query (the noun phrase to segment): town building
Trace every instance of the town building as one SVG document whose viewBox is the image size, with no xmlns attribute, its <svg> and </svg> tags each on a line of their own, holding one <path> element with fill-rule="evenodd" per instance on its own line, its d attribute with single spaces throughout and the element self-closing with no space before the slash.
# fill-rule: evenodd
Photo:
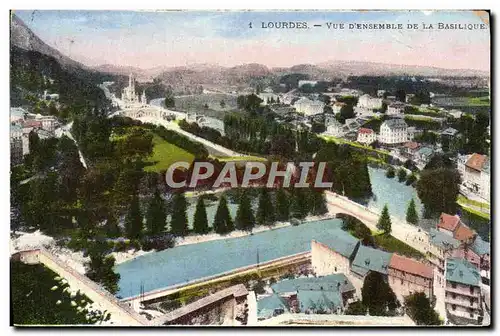
<svg viewBox="0 0 500 336">
<path fill-rule="evenodd" d="M 394 102 L 390 104 L 387 107 L 386 115 L 389 116 L 400 116 L 404 114 L 404 108 L 407 105 L 401 102 Z"/>
<path fill-rule="evenodd" d="M 360 241 L 344 231 L 338 229 L 338 234 L 334 237 L 325 238 L 324 243 L 313 240 L 311 244 L 311 263 L 313 271 L 316 275 L 321 276 L 339 273 L 349 274 L 350 265 L 360 244 Z"/>
<path fill-rule="evenodd" d="M 420 147 L 420 145 L 418 142 L 410 141 L 409 141 L 405 143 L 404 142 L 403 146 L 400 151 L 403 156 L 407 157 L 412 159 Z"/>
<path fill-rule="evenodd" d="M 301 113 L 307 116 L 313 115 L 320 114 L 324 113 L 324 108 L 325 104 L 323 102 L 315 100 L 314 101 L 309 99 L 305 97 L 304 97 L 296 101 L 293 105 L 298 113 Z"/>
<path fill-rule="evenodd" d="M 429 247 L 427 253 L 428 260 L 432 262 L 436 267 L 440 274 L 444 275 L 445 271 L 445 266 L 446 259 L 453 257 L 454 251 L 459 248 L 461 244 L 458 240 L 446 233 L 432 227 L 429 231 Z"/>
<path fill-rule="evenodd" d="M 490 159 L 485 155 L 475 153 L 473 154 L 459 157 L 457 161 L 457 167 L 462 179 L 462 186 L 466 188 L 466 190 L 480 197 L 489 202 L 490 198 Z"/>
<path fill-rule="evenodd" d="M 405 121 L 401 119 L 391 119 L 383 122 L 380 128 L 379 141 L 383 144 L 391 145 L 404 143 L 408 141 L 408 136 L 407 129 L 408 127 Z"/>
<path fill-rule="evenodd" d="M 330 119 L 326 127 L 326 131 L 323 133 L 326 135 L 337 137 L 343 137 L 348 130 L 348 128 L 344 125 L 342 124 L 334 118 L 333 118 L 331 119 Z"/>
<path fill-rule="evenodd" d="M 361 108 L 374 109 L 380 109 L 382 106 L 382 98 L 374 98 L 367 94 L 365 94 L 360 97 L 359 97 L 358 101 L 357 106 Z"/>
<path fill-rule="evenodd" d="M 262 101 L 261 105 L 267 105 L 280 102 L 279 95 L 271 92 L 263 92 L 259 94 L 258 95 L 258 96 Z"/>
<path fill-rule="evenodd" d="M 349 280 L 344 274 L 339 273 L 321 277 L 305 277 L 283 280 L 271 285 L 272 293 L 261 298 L 257 302 L 257 314 L 258 320 L 262 320 L 288 312 L 293 313 L 320 314 L 341 314 L 348 305 L 348 304 L 357 300 L 355 288 Z"/>
<path fill-rule="evenodd" d="M 13 123 L 18 123 L 23 121 L 28 113 L 26 110 L 20 107 L 11 107 L 10 110 L 10 122 Z"/>
<path fill-rule="evenodd" d="M 342 107 L 346 106 L 346 104 L 342 102 L 333 102 L 335 103 L 331 104 L 333 114 L 339 114 L 341 111 Z"/>
<path fill-rule="evenodd" d="M 361 128 L 358 130 L 358 134 L 357 141 L 364 144 L 370 144 L 377 140 L 377 136 L 375 132 L 371 129 L 365 128 Z"/>
<path fill-rule="evenodd" d="M 422 133 L 414 127 L 412 126 L 407 128 L 407 135 L 408 133 L 407 139 L 408 141 L 412 141 L 414 139 L 415 135 Z"/>
<path fill-rule="evenodd" d="M 388 272 L 388 282 L 400 302 L 404 302 L 404 297 L 419 292 L 425 293 L 428 298 L 432 300 L 433 294 L 433 288 L 434 274 L 433 267 L 418 261 L 393 253 L 389 263 Z"/>
<path fill-rule="evenodd" d="M 419 168 L 423 168 L 428 163 L 435 152 L 433 148 L 426 146 L 421 146 L 415 153 L 413 159 Z"/>
<path fill-rule="evenodd" d="M 453 128 L 449 127 L 442 131 L 441 134 L 442 136 L 446 136 L 452 138 L 456 137 L 458 135 L 459 131 Z"/>
<path fill-rule="evenodd" d="M 10 149 L 11 165 L 17 165 L 23 163 L 23 154 L 22 131 L 22 127 L 19 125 L 10 125 Z"/>
<path fill-rule="evenodd" d="M 380 273 L 387 276 L 388 272 L 388 268 L 392 254 L 387 252 L 370 247 L 360 245 L 351 265 L 350 280 L 359 291 L 359 295 L 361 295 L 361 288 L 362 288 L 365 276 L 371 271 Z"/>
<path fill-rule="evenodd" d="M 411 103 L 411 101 L 415 96 L 415 94 L 406 94 L 405 98 L 405 102 L 407 103 Z"/>
<path fill-rule="evenodd" d="M 452 321 L 456 318 L 460 321 L 468 321 L 478 323 L 478 319 L 482 315 L 481 302 L 481 289 L 480 287 L 481 279 L 479 270 L 467 260 L 458 258 L 449 258 L 446 263 L 445 305 L 448 317 Z"/>
</svg>

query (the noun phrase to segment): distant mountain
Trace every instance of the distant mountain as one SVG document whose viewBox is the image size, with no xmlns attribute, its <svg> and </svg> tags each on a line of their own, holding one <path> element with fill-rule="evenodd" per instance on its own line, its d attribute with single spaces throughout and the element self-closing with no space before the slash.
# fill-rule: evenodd
<svg viewBox="0 0 500 336">
<path fill-rule="evenodd" d="M 15 46 L 21 49 L 29 51 L 34 51 L 52 57 L 59 62 L 64 69 L 72 71 L 77 71 L 81 69 L 90 69 L 82 63 L 73 60 L 60 52 L 56 49 L 50 46 L 40 39 L 37 35 L 32 32 L 20 18 L 13 14 L 11 15 L 10 34 L 10 40 L 11 46 Z"/>
</svg>

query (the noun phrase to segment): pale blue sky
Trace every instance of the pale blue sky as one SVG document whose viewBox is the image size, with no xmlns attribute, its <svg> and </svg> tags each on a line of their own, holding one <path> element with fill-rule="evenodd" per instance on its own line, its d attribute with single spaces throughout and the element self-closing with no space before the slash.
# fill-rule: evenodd
<svg viewBox="0 0 500 336">
<path fill-rule="evenodd" d="M 470 12 L 434 12 L 430 15 L 421 11 L 363 12 L 305 12 L 301 11 L 275 12 L 211 12 L 207 11 L 187 12 L 80 11 L 15 11 L 17 15 L 43 40 L 69 56 L 90 65 L 107 63 L 144 67 L 185 65 L 192 63 L 217 63 L 228 66 L 253 62 L 274 66 L 288 66 L 301 63 L 317 63 L 334 59 L 435 66 L 450 68 L 469 68 L 489 70 L 489 30 L 448 30 L 416 31 L 346 30 L 336 31 L 323 28 L 312 28 L 313 24 L 323 24 L 327 22 L 386 23 L 435 23 L 439 22 L 456 23 L 482 23 L 479 17 Z M 311 29 L 301 30 L 272 30 L 258 28 L 263 21 L 307 21 Z M 254 29 L 248 29 L 248 22 L 253 22 Z"/>
</svg>

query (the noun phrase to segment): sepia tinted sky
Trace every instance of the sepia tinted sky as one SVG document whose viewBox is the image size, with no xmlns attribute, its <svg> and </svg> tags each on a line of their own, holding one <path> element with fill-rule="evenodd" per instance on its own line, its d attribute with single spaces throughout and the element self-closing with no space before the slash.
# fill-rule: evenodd
<svg viewBox="0 0 500 336">
<path fill-rule="evenodd" d="M 224 66 L 231 66 L 247 63 L 260 63 L 271 67 L 310 63 L 314 64 L 334 60 L 366 61 L 399 64 L 434 66 L 444 68 L 489 70 L 490 54 L 489 29 L 479 30 L 348 30 L 330 30 L 326 28 L 325 22 L 344 23 L 401 23 L 406 27 L 407 23 L 424 24 L 450 23 L 479 24 L 484 22 L 471 11 L 439 12 L 407 11 L 375 12 L 248 12 L 179 12 L 87 11 L 14 11 L 28 27 L 47 43 L 74 59 L 89 65 L 109 64 L 147 68 L 159 66 L 175 66 L 199 63 L 214 63 Z M 273 22 L 278 21 L 306 21 L 310 29 L 261 29 L 262 22 Z M 313 28 L 313 24 L 322 24 L 322 28 Z M 251 21 L 253 28 L 248 28 Z"/>
</svg>

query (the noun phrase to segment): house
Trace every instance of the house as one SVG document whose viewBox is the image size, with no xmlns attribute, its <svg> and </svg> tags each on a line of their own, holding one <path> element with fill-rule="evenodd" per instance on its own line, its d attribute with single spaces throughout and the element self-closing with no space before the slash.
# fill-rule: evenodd
<svg viewBox="0 0 500 336">
<path fill-rule="evenodd" d="M 426 294 L 428 298 L 432 299 L 433 295 L 433 286 L 434 274 L 433 267 L 413 259 L 398 255 L 395 252 L 390 259 L 388 271 L 388 282 L 400 302 L 404 302 L 404 297 L 417 292 L 422 292 Z"/>
<path fill-rule="evenodd" d="M 429 162 L 431 158 L 434 154 L 434 149 L 433 149 L 429 147 L 426 146 L 419 148 L 414 155 L 414 156 L 413 160 L 416 162 L 418 166 L 424 166 Z"/>
<path fill-rule="evenodd" d="M 406 156 L 413 157 L 416 153 L 420 147 L 420 144 L 416 142 L 412 141 L 409 141 L 404 144 L 402 149 L 401 150 L 401 154 L 405 155 Z"/>
<path fill-rule="evenodd" d="M 471 245 L 470 250 L 474 252 L 478 256 L 480 261 L 479 266 L 480 270 L 485 273 L 485 278 L 490 278 L 489 273 L 491 268 L 490 263 L 490 243 L 486 242 L 478 235 L 475 239 L 473 244 Z"/>
<path fill-rule="evenodd" d="M 415 135 L 421 133 L 414 127 L 408 127 L 407 130 L 407 139 L 408 141 L 412 141 L 414 139 Z"/>
<path fill-rule="evenodd" d="M 361 122 L 356 118 L 350 118 L 345 120 L 345 125 L 348 129 L 349 131 L 353 132 L 357 132 L 358 130 L 361 126 Z"/>
<path fill-rule="evenodd" d="M 365 276 L 371 271 L 377 272 L 387 276 L 388 272 L 388 266 L 392 255 L 390 253 L 370 247 L 360 245 L 356 254 L 351 264 L 351 270 L 350 268 L 349 278 L 355 287 L 361 291 Z M 361 292 L 359 292 L 360 296 Z"/>
<path fill-rule="evenodd" d="M 15 123 L 22 122 L 27 114 L 28 112 L 24 109 L 20 107 L 11 107 L 10 110 L 10 121 L 11 123 Z"/>
<path fill-rule="evenodd" d="M 296 101 L 293 105 L 298 113 L 301 113 L 307 116 L 312 115 L 324 113 L 324 108 L 325 104 L 323 102 L 319 101 L 314 101 L 309 99 L 305 97 L 304 97 Z"/>
<path fill-rule="evenodd" d="M 404 108 L 407 105 L 401 102 L 394 102 L 390 104 L 387 107 L 386 115 L 391 116 L 399 116 L 403 114 L 404 112 Z"/>
<path fill-rule="evenodd" d="M 490 162 L 489 158 L 485 155 L 475 153 L 467 156 L 460 156 L 457 161 L 457 168 L 461 175 L 462 181 L 462 185 L 470 192 L 488 201 L 490 200 Z"/>
<path fill-rule="evenodd" d="M 444 276 L 445 271 L 445 267 L 446 259 L 451 258 L 455 250 L 459 248 L 461 244 L 458 240 L 446 233 L 432 227 L 429 231 L 429 248 L 427 254 L 428 260 L 432 262 L 436 266 L 438 271 Z"/>
<path fill-rule="evenodd" d="M 360 97 L 359 97 L 358 101 L 357 106 L 361 108 L 374 109 L 379 109 L 382 107 L 382 103 L 383 99 L 381 98 L 374 98 L 367 94 L 365 94 Z"/>
<path fill-rule="evenodd" d="M 476 267 L 466 260 L 458 258 L 449 258 L 446 263 L 445 305 L 447 313 L 449 319 L 457 318 L 461 321 L 466 320 L 477 323 L 479 318 L 482 314 L 481 303 L 481 290 L 480 285 L 481 281 L 480 272 Z"/>
<path fill-rule="evenodd" d="M 340 273 L 321 277 L 312 278 L 308 277 L 284 280 L 277 282 L 271 286 L 273 294 L 257 301 L 258 319 L 262 320 L 284 312 L 314 314 L 319 313 L 323 313 L 338 314 L 342 313 L 348 304 L 356 300 L 356 291 L 353 285 L 345 275 Z"/>
<path fill-rule="evenodd" d="M 333 113 L 334 114 L 339 114 L 341 111 L 342 107 L 346 106 L 346 103 L 340 102 L 335 102 L 331 105 Z"/>
<path fill-rule="evenodd" d="M 411 101 L 415 96 L 415 94 L 406 94 L 405 98 L 405 102 L 408 103 L 412 102 Z"/>
<path fill-rule="evenodd" d="M 452 237 L 454 236 L 454 233 L 457 227 L 459 226 L 460 222 L 460 217 L 457 215 L 450 215 L 445 213 L 441 213 L 437 227 L 438 230 Z"/>
<path fill-rule="evenodd" d="M 453 128 L 449 127 L 442 131 L 441 134 L 442 136 L 446 136 L 452 138 L 456 136 L 459 132 L 459 131 Z"/>
<path fill-rule="evenodd" d="M 345 133 L 349 130 L 345 126 L 335 119 L 334 118 L 329 120 L 329 123 L 327 127 L 326 125 L 326 130 L 323 134 L 336 137 L 341 137 L 345 135 Z"/>
<path fill-rule="evenodd" d="M 457 119 L 458 119 L 462 116 L 463 112 L 459 110 L 453 109 L 447 112 L 447 113 L 453 117 Z"/>
<path fill-rule="evenodd" d="M 379 142 L 383 143 L 388 145 L 399 144 L 407 142 L 408 135 L 407 134 L 407 125 L 405 121 L 401 119 L 391 119 L 383 122 L 380 127 Z"/>
<path fill-rule="evenodd" d="M 348 233 L 342 230 L 338 230 L 338 234 L 333 237 L 326 238 L 321 242 L 313 240 L 311 244 L 311 263 L 314 273 L 321 276 L 338 273 L 349 274 L 350 265 L 354 257 L 355 253 L 359 247 L 360 241 L 352 236 Z"/>
<path fill-rule="evenodd" d="M 357 141 L 364 144 L 370 144 L 377 140 L 377 136 L 375 132 L 371 129 L 365 128 L 361 128 L 358 130 L 358 134 Z"/>
<path fill-rule="evenodd" d="M 279 99 L 279 95 L 271 92 L 261 92 L 263 93 L 258 94 L 258 96 L 262 101 L 261 105 L 268 105 L 273 103 L 277 103 Z"/>
</svg>

